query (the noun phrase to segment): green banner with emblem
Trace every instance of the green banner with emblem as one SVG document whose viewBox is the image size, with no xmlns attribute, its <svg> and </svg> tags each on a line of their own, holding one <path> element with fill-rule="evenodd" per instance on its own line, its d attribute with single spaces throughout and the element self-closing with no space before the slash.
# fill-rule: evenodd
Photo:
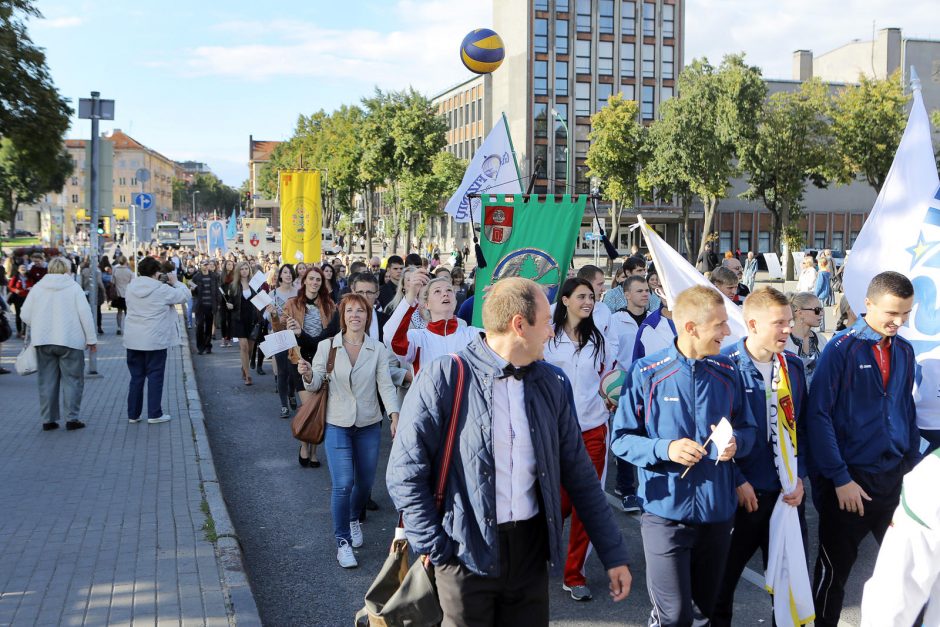
<svg viewBox="0 0 940 627">
<path fill-rule="evenodd" d="M 484 287 L 502 278 L 511 277 L 529 278 L 544 286 L 550 302 L 554 302 L 557 293 L 567 274 L 584 214 L 587 196 L 553 195 L 544 196 L 502 195 L 483 194 L 482 200 L 480 245 L 488 267 L 476 270 L 473 324 L 482 328 L 482 296 Z"/>
</svg>

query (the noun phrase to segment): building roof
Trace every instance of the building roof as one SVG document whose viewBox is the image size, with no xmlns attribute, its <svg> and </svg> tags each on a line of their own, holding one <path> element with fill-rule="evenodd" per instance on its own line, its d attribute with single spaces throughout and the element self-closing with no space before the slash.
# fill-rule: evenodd
<svg viewBox="0 0 940 627">
<path fill-rule="evenodd" d="M 271 154 L 276 147 L 284 142 L 278 141 L 252 140 L 250 142 L 250 161 L 269 161 Z"/>
<path fill-rule="evenodd" d="M 128 135 L 120 129 L 115 129 L 109 134 L 102 138 L 112 143 L 115 150 L 140 150 L 146 152 L 163 160 L 172 165 L 174 161 L 168 158 L 157 151 L 144 145 Z"/>
<path fill-rule="evenodd" d="M 65 144 L 66 148 L 84 149 L 85 147 L 86 140 L 66 139 Z"/>
</svg>

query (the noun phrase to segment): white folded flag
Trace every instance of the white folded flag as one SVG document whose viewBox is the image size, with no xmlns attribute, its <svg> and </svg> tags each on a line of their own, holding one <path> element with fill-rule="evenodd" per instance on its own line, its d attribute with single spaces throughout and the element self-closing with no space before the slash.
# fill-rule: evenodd
<svg viewBox="0 0 940 627">
<path fill-rule="evenodd" d="M 474 155 L 457 190 L 447 203 L 445 210 L 457 223 L 480 222 L 480 198 L 469 199 L 466 194 L 477 194 L 487 192 L 494 194 L 515 194 L 523 192 L 522 183 L 511 140 L 505 114 L 503 114 Z"/>
<path fill-rule="evenodd" d="M 663 240 L 645 221 L 639 214 L 637 218 L 638 223 L 630 229 L 639 228 L 650 252 L 664 292 L 669 310 L 673 309 L 677 295 L 690 287 L 698 285 L 706 286 L 721 294 L 712 283 L 680 254 Z M 724 301 L 731 333 L 723 342 L 722 346 L 728 346 L 747 336 L 747 327 L 740 307 L 722 294 Z"/>
</svg>

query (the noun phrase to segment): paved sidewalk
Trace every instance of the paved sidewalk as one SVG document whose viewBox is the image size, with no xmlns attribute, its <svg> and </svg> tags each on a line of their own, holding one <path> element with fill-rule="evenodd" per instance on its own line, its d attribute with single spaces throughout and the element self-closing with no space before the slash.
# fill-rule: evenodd
<svg viewBox="0 0 940 627">
<path fill-rule="evenodd" d="M 114 316 L 105 311 L 105 335 L 99 338 L 98 367 L 101 378 L 86 378 L 81 416 L 88 426 L 84 430 L 42 432 L 38 410 L 37 377 L 11 374 L 0 378 L 0 625 L 230 625 L 261 624 L 241 569 L 241 553 L 233 536 L 210 542 L 206 526 L 210 510 L 220 525 L 230 529 L 226 510 L 219 497 L 187 347 L 172 347 L 168 356 L 163 406 L 174 419 L 167 424 L 127 423 L 126 398 L 129 378 L 120 337 L 115 336 Z M 20 351 L 21 343 L 14 340 L 3 345 L 3 365 L 12 369 L 12 357 Z"/>
</svg>

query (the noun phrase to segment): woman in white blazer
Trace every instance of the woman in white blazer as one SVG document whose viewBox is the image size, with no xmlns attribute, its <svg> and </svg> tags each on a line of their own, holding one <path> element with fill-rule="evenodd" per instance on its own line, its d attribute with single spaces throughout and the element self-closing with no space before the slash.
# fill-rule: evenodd
<svg viewBox="0 0 940 627">
<path fill-rule="evenodd" d="M 366 336 L 373 313 L 365 298 L 357 294 L 347 294 L 341 299 L 338 308 L 341 333 L 319 344 L 312 365 L 300 360 L 298 367 L 307 391 L 317 391 L 329 377 L 329 392 L 324 443 L 332 482 L 331 510 L 337 547 L 337 559 L 342 567 L 351 568 L 358 565 L 352 549 L 362 545 L 363 537 L 358 517 L 368 498 L 376 473 L 381 435 L 382 411 L 379 402 L 380 396 L 390 417 L 393 438 L 397 426 L 399 407 L 398 397 L 390 374 L 388 349 L 377 340 Z M 326 373 L 329 354 L 335 348 L 334 366 L 330 376 Z"/>
</svg>

